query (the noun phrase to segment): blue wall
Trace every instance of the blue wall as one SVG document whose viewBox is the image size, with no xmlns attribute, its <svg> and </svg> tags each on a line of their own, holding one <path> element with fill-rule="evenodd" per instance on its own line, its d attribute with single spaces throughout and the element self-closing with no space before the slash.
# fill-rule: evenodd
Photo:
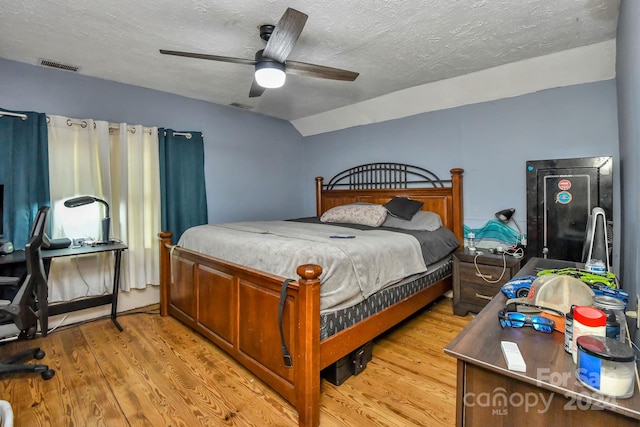
<svg viewBox="0 0 640 427">
<path fill-rule="evenodd" d="M 288 122 L 240 110 L 161 92 L 0 59 L 0 107 L 18 110 L 31 110 L 79 118 L 88 117 L 105 120 L 204 132 L 210 222 L 258 219 L 276 219 L 315 214 L 314 176 L 329 177 L 345 168 L 361 163 L 376 161 L 400 161 L 428 167 L 441 176 L 447 176 L 451 167 L 465 168 L 465 223 L 473 227 L 483 225 L 498 210 L 508 207 L 516 208 L 515 218 L 524 230 L 526 217 L 525 161 L 540 159 L 603 156 L 614 156 L 614 220 L 618 225 L 620 212 L 618 130 L 616 84 L 613 80 L 543 91 L 527 95 L 422 114 L 406 118 L 302 138 Z"/>
<path fill-rule="evenodd" d="M 526 231 L 526 199 L 525 166 L 527 160 L 603 156 L 614 156 L 615 201 L 614 212 L 619 212 L 618 134 L 616 84 L 613 80 L 542 91 L 522 96 L 460 107 L 308 137 L 304 141 L 306 158 L 314 160 L 306 172 L 305 207 L 308 212 L 313 212 L 314 201 L 312 187 L 313 177 L 320 175 L 328 178 L 336 172 L 355 164 L 378 161 L 400 161 L 428 167 L 442 177 L 448 177 L 450 167 L 464 168 L 464 211 L 465 223 L 472 227 L 483 225 L 501 208 L 516 207 L 515 218 L 522 229 Z"/>
<path fill-rule="evenodd" d="M 85 118 L 171 128 L 183 131 L 201 131 L 204 135 L 206 174 L 209 217 L 210 222 L 258 219 L 276 219 L 292 216 L 302 216 L 302 166 L 300 160 L 303 154 L 302 138 L 290 123 L 245 111 L 157 91 L 45 68 L 0 59 L 0 107 L 13 110 L 34 111 L 77 118 Z"/>
</svg>

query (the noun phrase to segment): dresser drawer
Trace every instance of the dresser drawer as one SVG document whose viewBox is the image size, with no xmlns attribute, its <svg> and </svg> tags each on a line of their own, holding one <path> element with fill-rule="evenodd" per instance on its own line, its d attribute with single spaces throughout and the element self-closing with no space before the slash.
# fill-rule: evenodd
<svg viewBox="0 0 640 427">
<path fill-rule="evenodd" d="M 478 283 L 497 282 L 493 285 L 499 289 L 505 283 L 510 280 L 511 276 L 510 270 L 507 266 L 506 271 L 501 265 L 500 267 L 491 265 L 478 264 L 477 266 L 473 263 L 460 263 L 459 270 L 459 280 L 462 282 Z"/>
<path fill-rule="evenodd" d="M 500 292 L 500 285 L 494 285 L 486 283 L 470 282 L 461 282 L 461 299 L 467 303 L 482 307 L 492 300 L 495 295 Z"/>
</svg>

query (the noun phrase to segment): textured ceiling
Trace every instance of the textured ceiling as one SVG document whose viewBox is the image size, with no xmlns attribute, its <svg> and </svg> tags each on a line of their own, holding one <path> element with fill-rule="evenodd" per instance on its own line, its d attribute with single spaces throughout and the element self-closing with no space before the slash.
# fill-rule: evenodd
<svg viewBox="0 0 640 427">
<path fill-rule="evenodd" d="M 615 38 L 619 3 L 615 0 L 318 0 L 313 2 L 270 0 L 46 0 L 22 0 L 0 3 L 0 57 L 30 64 L 46 59 L 78 66 L 80 74 L 150 88 L 225 105 L 240 104 L 253 111 L 287 120 L 298 119 L 400 90 L 505 64 Z M 288 59 L 357 71 L 361 74 L 355 82 L 344 82 L 289 75 L 284 88 L 267 90 L 260 98 L 248 98 L 253 72 L 252 66 L 160 55 L 158 49 L 179 50 L 252 59 L 256 51 L 264 47 L 257 28 L 262 24 L 276 24 L 288 6 L 309 14 L 309 20 Z"/>
</svg>

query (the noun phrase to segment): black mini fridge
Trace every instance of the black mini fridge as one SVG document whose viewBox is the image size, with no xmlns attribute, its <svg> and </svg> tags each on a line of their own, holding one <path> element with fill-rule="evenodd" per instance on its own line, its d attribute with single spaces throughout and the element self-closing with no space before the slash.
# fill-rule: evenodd
<svg viewBox="0 0 640 427">
<path fill-rule="evenodd" d="M 582 262 L 587 223 L 593 207 L 601 207 L 606 215 L 609 240 L 611 246 L 611 240 L 613 200 L 612 157 L 592 157 L 582 158 L 526 161 L 527 210 L 527 239 L 526 258 L 537 257 Z"/>
</svg>

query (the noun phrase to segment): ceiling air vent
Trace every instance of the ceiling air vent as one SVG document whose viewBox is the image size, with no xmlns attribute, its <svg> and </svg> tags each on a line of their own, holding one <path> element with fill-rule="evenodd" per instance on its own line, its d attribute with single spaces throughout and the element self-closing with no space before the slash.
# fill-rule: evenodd
<svg viewBox="0 0 640 427">
<path fill-rule="evenodd" d="M 39 64 L 43 66 L 59 69 L 67 71 L 76 72 L 79 70 L 79 67 L 73 65 L 63 64 L 59 62 L 54 61 L 45 59 L 40 59 L 40 60 Z"/>
</svg>

